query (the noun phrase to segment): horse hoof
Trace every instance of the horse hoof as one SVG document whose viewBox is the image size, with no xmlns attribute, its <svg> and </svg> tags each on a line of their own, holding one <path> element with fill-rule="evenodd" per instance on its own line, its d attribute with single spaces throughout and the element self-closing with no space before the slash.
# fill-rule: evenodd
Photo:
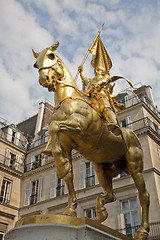
<svg viewBox="0 0 160 240">
<path fill-rule="evenodd" d="M 51 157 L 52 155 L 53 157 L 52 152 L 51 150 L 44 150 L 42 153 L 45 155 Z"/>
<path fill-rule="evenodd" d="M 104 209 L 100 211 L 96 211 L 96 218 L 97 222 L 101 222 L 100 223 L 105 221 L 107 219 L 108 215 L 108 214 L 105 208 L 102 208 Z"/>
<path fill-rule="evenodd" d="M 63 213 L 63 215 L 65 215 L 73 217 L 77 217 L 77 214 L 75 210 L 71 208 L 66 208 Z"/>
<path fill-rule="evenodd" d="M 134 237 L 135 240 L 147 240 L 148 238 L 148 231 L 147 231 L 144 229 L 138 229 L 136 232 L 135 236 Z"/>
</svg>

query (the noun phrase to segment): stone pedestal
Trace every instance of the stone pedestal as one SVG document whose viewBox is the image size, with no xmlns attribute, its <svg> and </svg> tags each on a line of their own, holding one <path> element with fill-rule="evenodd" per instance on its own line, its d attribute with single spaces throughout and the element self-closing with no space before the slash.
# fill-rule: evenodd
<svg viewBox="0 0 160 240">
<path fill-rule="evenodd" d="M 22 219 L 17 222 L 16 227 L 8 232 L 5 236 L 5 240 L 95 240 L 131 240 L 132 238 L 126 236 L 110 228 L 98 223 L 97 222 L 87 218 L 78 218 L 70 217 L 62 215 L 35 215 Z"/>
</svg>

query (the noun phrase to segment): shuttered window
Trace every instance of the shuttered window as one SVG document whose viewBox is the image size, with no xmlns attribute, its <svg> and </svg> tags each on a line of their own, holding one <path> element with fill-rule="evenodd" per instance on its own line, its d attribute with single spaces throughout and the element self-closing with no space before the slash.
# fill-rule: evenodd
<svg viewBox="0 0 160 240">
<path fill-rule="evenodd" d="M 2 203 L 9 204 L 10 200 L 11 193 L 11 189 L 12 181 L 11 181 L 7 179 L 3 179 L 1 189 L 0 202 Z"/>
</svg>

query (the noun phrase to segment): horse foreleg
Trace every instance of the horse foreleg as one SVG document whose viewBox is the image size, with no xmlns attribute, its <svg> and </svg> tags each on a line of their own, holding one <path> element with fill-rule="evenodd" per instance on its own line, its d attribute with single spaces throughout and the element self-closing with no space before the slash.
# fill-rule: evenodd
<svg viewBox="0 0 160 240">
<path fill-rule="evenodd" d="M 76 212 L 77 204 L 77 199 L 75 193 L 73 182 L 73 176 L 72 165 L 70 170 L 64 178 L 64 180 L 67 186 L 68 192 L 68 204 L 63 214 L 75 217 L 77 216 Z"/>
<path fill-rule="evenodd" d="M 59 137 L 59 133 L 55 132 L 54 132 L 51 134 L 50 132 L 52 144 L 52 155 L 54 158 L 55 162 L 56 174 L 58 179 L 64 178 L 69 172 L 71 168 L 71 164 L 70 161 L 63 150 L 60 144 Z"/>
<path fill-rule="evenodd" d="M 115 201 L 116 199 L 115 195 L 113 194 L 112 183 L 112 177 L 108 171 L 107 170 L 105 166 L 106 166 L 105 164 L 101 164 L 93 163 L 94 168 L 98 178 L 100 184 L 104 190 L 104 194 L 97 197 L 96 200 L 96 219 L 98 222 L 102 222 L 105 221 L 108 216 L 108 214 L 105 207 L 103 206 L 107 203 Z"/>
<path fill-rule="evenodd" d="M 63 178 L 67 186 L 68 190 L 68 205 L 64 212 L 65 215 L 74 216 L 76 216 L 76 212 L 75 210 L 77 206 L 77 201 L 74 189 L 73 180 L 73 172 L 72 167 L 70 150 L 64 150 L 60 144 L 59 139 L 59 135 L 58 133 L 54 133 L 52 137 L 52 154 L 54 158 L 57 178 Z"/>
</svg>

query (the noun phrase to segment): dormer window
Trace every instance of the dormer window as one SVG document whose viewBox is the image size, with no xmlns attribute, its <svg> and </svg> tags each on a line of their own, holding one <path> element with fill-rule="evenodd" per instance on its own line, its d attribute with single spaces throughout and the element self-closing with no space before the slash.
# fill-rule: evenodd
<svg viewBox="0 0 160 240">
<path fill-rule="evenodd" d="M 15 140 L 16 134 L 16 132 L 14 131 L 12 131 L 12 135 L 11 140 L 12 143 L 15 143 L 16 139 Z"/>
</svg>

